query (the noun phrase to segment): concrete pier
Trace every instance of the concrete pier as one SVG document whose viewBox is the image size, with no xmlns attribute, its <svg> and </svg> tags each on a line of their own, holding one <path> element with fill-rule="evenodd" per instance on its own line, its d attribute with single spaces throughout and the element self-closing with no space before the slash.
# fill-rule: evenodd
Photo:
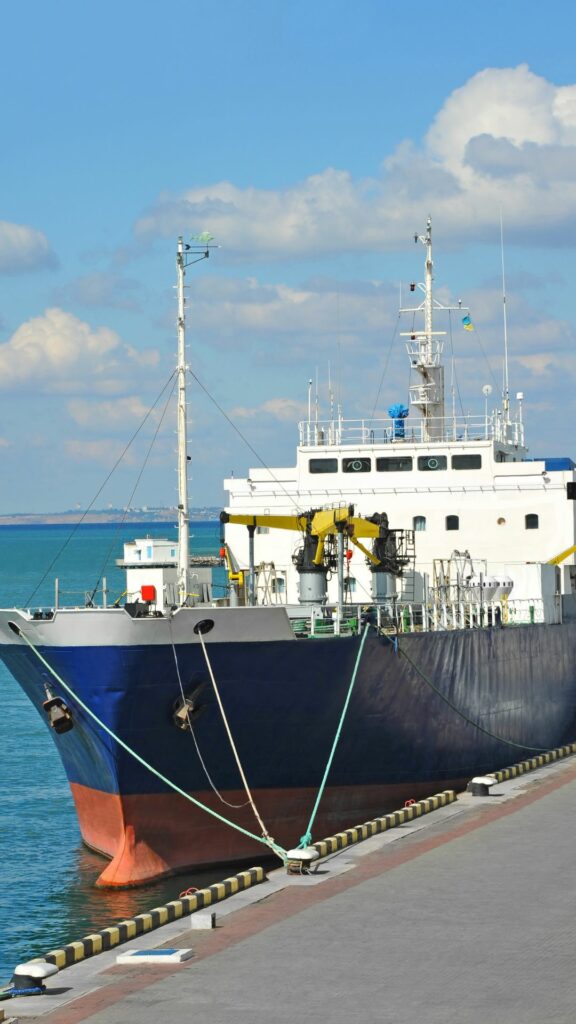
<svg viewBox="0 0 576 1024">
<path fill-rule="evenodd" d="M 49 1024 L 118 1024 L 135 1020 L 140 1024 L 178 1024 L 190 1020 L 215 1024 L 288 1024 L 310 1017 L 345 1024 L 358 1019 L 370 1024 L 573 1024 L 576 1014 L 575 926 L 576 886 L 576 758 L 572 757 L 493 787 L 487 797 L 460 794 L 458 801 L 431 814 L 347 849 L 320 864 L 310 875 L 289 875 L 280 868 L 267 881 L 215 905 L 216 928 L 194 929 L 185 918 L 63 971 L 48 982 L 46 996 L 13 999 L 2 1005 L 8 1015 Z M 157 947 L 192 948 L 195 956 L 178 965 L 115 965 L 119 952 Z"/>
</svg>

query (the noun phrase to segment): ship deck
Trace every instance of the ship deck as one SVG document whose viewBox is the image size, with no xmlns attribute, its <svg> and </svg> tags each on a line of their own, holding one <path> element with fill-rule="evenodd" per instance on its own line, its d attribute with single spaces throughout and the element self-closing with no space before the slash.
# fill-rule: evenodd
<svg viewBox="0 0 576 1024">
<path fill-rule="evenodd" d="M 488 798 L 461 794 L 458 801 L 426 817 L 340 852 L 308 877 L 288 876 L 282 868 L 272 872 L 268 881 L 215 906 L 218 927 L 206 931 L 190 930 L 185 920 L 176 921 L 119 948 L 193 947 L 194 957 L 180 966 L 116 966 L 118 948 L 73 966 L 48 981 L 48 995 L 20 999 L 2 1004 L 7 1014 L 51 1024 L 113 1024 L 132 1019 L 147 1024 L 179 1022 L 191 1018 L 229 1024 L 290 1024 L 304 1016 L 343 1022 L 360 1017 L 375 1024 L 413 1024 L 424 1019 L 431 1024 L 484 1024 L 488 1020 L 506 1020 L 507 1024 L 573 1023 L 576 992 L 572 950 L 574 929 L 572 894 L 576 884 L 576 756 L 496 786 Z"/>
</svg>

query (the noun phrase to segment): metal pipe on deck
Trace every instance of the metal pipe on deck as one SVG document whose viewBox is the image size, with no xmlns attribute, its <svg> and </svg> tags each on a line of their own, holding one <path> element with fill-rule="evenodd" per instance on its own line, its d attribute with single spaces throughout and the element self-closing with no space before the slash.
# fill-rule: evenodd
<svg viewBox="0 0 576 1024">
<path fill-rule="evenodd" d="M 342 529 L 339 529 L 337 533 L 337 548 L 338 570 L 338 602 L 341 615 L 344 605 L 344 539 Z"/>
<path fill-rule="evenodd" d="M 255 606 L 255 561 L 254 544 L 255 526 L 249 524 L 248 528 L 249 538 L 249 566 L 248 589 L 248 601 L 250 606 Z"/>
</svg>

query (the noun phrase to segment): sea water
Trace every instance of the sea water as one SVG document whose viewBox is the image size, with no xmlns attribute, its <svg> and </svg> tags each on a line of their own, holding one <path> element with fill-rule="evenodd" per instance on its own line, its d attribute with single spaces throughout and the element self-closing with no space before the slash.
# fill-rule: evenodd
<svg viewBox="0 0 576 1024">
<path fill-rule="evenodd" d="M 0 984 L 7 982 L 17 964 L 172 899 L 189 886 L 203 886 L 222 879 L 223 870 L 177 876 L 144 888 L 118 891 L 96 889 L 94 883 L 106 861 L 83 846 L 67 781 L 54 743 L 46 726 L 4 666 L 0 663 L 0 904 Z M 124 542 L 142 536 L 175 538 L 174 524 L 82 525 L 72 534 L 72 527 L 60 525 L 0 527 L 0 607 L 54 605 L 54 577 L 58 578 L 62 604 L 84 605 L 102 575 L 106 577 L 110 603 L 124 591 L 124 573 L 113 562 L 122 555 Z M 191 523 L 193 554 L 217 554 L 219 544 L 219 523 L 204 521 Z M 59 552 L 59 557 L 34 596 L 33 591 Z"/>
</svg>

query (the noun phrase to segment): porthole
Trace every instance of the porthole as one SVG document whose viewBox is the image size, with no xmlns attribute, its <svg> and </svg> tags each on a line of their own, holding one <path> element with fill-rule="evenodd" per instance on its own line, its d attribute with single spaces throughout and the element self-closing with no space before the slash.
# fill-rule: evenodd
<svg viewBox="0 0 576 1024">
<path fill-rule="evenodd" d="M 506 519 L 503 517 L 499 517 L 497 520 L 497 524 L 500 525 L 505 525 L 506 523 Z"/>
</svg>

